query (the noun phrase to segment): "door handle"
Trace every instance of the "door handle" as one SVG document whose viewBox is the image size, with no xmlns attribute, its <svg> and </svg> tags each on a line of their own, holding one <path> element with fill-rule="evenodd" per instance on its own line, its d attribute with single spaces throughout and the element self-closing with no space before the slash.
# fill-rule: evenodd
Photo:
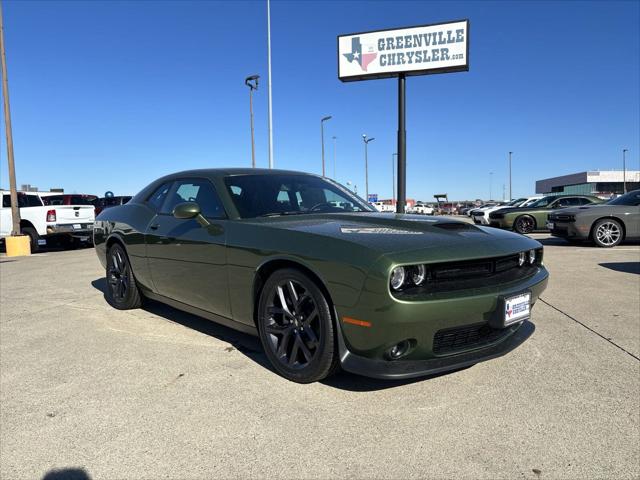
<svg viewBox="0 0 640 480">
<path fill-rule="evenodd" d="M 157 230 L 159 228 L 159 224 L 153 224 L 148 227 L 152 230 Z"/>
</svg>

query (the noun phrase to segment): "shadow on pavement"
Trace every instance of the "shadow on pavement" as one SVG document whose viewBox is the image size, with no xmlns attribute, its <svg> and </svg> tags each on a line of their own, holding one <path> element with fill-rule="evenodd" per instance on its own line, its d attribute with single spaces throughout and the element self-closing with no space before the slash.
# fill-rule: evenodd
<svg viewBox="0 0 640 480">
<path fill-rule="evenodd" d="M 42 478 L 42 480 L 91 480 L 91 478 L 85 470 L 81 468 L 66 468 L 62 469 L 57 469 L 51 470 L 45 474 Z"/>
<path fill-rule="evenodd" d="M 619 272 L 626 273 L 630 273 L 640 275 L 640 262 L 608 262 L 606 263 L 599 263 L 599 267 L 600 266 Z"/>
<path fill-rule="evenodd" d="M 206 319 L 177 309 L 157 301 L 146 299 L 142 308 L 146 311 L 170 321 L 231 344 L 235 349 L 263 367 L 275 373 L 269 361 L 264 353 L 259 338 L 240 332 Z M 434 375 L 404 380 L 380 380 L 361 376 L 342 371 L 320 382 L 325 385 L 333 388 L 355 392 L 364 392 L 381 390 L 398 387 L 450 374 L 470 367 Z M 106 278 L 100 278 L 91 282 L 93 287 L 105 294 L 106 290 Z"/>
</svg>

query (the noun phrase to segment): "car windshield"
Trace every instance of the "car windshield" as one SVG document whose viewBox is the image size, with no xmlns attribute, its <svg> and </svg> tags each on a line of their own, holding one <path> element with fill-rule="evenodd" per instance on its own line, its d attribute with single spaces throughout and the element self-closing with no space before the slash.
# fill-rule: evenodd
<svg viewBox="0 0 640 480">
<path fill-rule="evenodd" d="M 529 207 L 534 208 L 546 207 L 547 206 L 554 200 L 558 197 L 549 196 L 551 197 L 544 197 L 530 204 Z"/>
<path fill-rule="evenodd" d="M 627 193 L 616 198 L 612 199 L 607 202 L 608 205 L 633 206 L 637 206 L 640 205 L 640 190 L 636 190 Z"/>
<path fill-rule="evenodd" d="M 242 218 L 253 218 L 263 216 L 274 216 L 319 213 L 359 212 L 376 212 L 376 210 L 338 184 L 312 175 L 296 174 L 279 174 L 257 175 L 250 174 L 225 177 L 225 184 L 237 210 Z"/>
</svg>

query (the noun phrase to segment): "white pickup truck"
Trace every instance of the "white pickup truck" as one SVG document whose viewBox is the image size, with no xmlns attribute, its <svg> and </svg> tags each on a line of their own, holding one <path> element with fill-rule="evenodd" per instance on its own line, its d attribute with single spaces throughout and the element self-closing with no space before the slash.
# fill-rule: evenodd
<svg viewBox="0 0 640 480">
<path fill-rule="evenodd" d="M 32 253 L 55 240 L 59 240 L 68 245 L 74 246 L 82 242 L 91 242 L 93 226 L 95 218 L 94 207 L 90 205 L 45 205 L 40 196 L 36 193 L 18 192 L 18 204 L 20 208 L 20 231 L 30 237 Z M 0 239 L 11 235 L 13 225 L 11 211 L 10 191 L 0 191 L 1 200 L 0 217 Z"/>
</svg>

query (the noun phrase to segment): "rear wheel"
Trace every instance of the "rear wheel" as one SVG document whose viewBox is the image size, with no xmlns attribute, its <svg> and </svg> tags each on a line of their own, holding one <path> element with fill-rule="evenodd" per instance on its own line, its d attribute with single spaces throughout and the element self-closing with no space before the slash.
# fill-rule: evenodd
<svg viewBox="0 0 640 480">
<path fill-rule="evenodd" d="M 621 243 L 623 239 L 623 230 L 621 225 L 618 221 L 611 219 L 602 219 L 597 221 L 593 229 L 592 237 L 595 244 L 600 247 L 607 248 L 613 247 Z"/>
<path fill-rule="evenodd" d="M 309 383 L 321 380 L 332 374 L 338 368 L 338 358 L 333 321 L 331 315 L 328 300 L 315 283 L 306 275 L 296 269 L 284 269 L 275 272 L 267 280 L 261 293 L 258 306 L 258 323 L 259 335 L 266 354 L 276 371 L 285 378 L 300 383 Z"/>
<path fill-rule="evenodd" d="M 116 243 L 109 248 L 107 256 L 106 279 L 107 283 L 107 287 L 105 295 L 109 304 L 115 308 L 123 310 L 139 308 L 142 302 L 142 298 L 133 273 L 129 260 L 123 247 Z"/>
<path fill-rule="evenodd" d="M 35 228 L 31 227 L 21 227 L 21 234 L 29 236 L 30 240 L 30 247 L 32 253 L 38 252 L 40 248 L 38 242 L 40 237 Z"/>
<path fill-rule="evenodd" d="M 514 227 L 515 231 L 521 234 L 528 234 L 532 232 L 535 228 L 536 224 L 534 218 L 528 215 L 523 215 L 516 218 L 514 223 Z"/>
</svg>

